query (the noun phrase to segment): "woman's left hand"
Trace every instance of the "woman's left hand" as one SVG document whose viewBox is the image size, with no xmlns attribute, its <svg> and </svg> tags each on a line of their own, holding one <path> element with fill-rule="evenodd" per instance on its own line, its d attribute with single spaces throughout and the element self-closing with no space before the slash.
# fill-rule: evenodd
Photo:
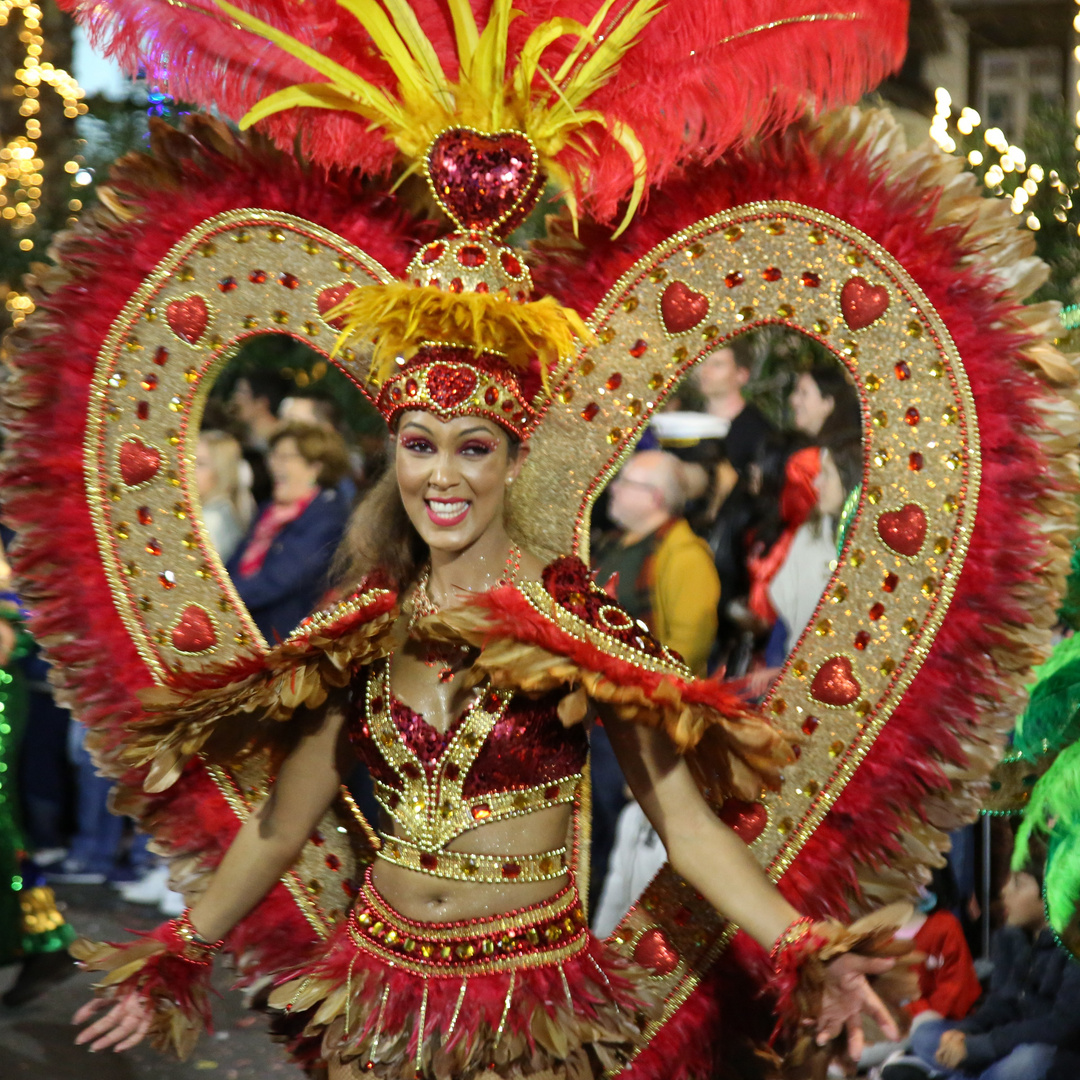
<svg viewBox="0 0 1080 1080">
<path fill-rule="evenodd" d="M 899 1029 L 882 1001 L 869 985 L 867 976 L 880 974 L 892 968 L 895 961 L 889 958 L 871 958 L 852 953 L 847 953 L 826 964 L 826 980 L 820 1013 L 817 1024 L 817 1046 L 824 1046 L 843 1032 L 847 1034 L 847 1055 L 854 1061 L 858 1061 L 863 1050 L 862 1014 L 867 1015 L 877 1023 L 888 1040 L 895 1041 L 900 1037 Z"/>
</svg>

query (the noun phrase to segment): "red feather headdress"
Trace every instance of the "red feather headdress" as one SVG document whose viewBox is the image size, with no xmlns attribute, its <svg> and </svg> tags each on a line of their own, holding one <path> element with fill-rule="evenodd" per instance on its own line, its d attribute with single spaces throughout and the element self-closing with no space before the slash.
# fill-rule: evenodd
<svg viewBox="0 0 1080 1080">
<path fill-rule="evenodd" d="M 382 98 L 400 112 L 405 132 L 425 134 L 416 162 L 434 133 L 457 122 L 492 131 L 507 128 L 523 131 L 536 141 L 544 166 L 591 218 L 608 222 L 631 193 L 657 183 L 688 158 L 710 159 L 761 135 L 780 129 L 808 111 L 852 102 L 900 64 L 906 44 L 907 0 L 702 0 L 661 4 L 659 0 L 518 0 L 514 7 L 502 0 L 242 0 L 239 6 L 205 0 L 59 0 L 88 28 L 91 38 L 130 71 L 141 70 L 176 97 L 239 119 L 271 95 L 302 86 L 282 112 L 260 113 L 259 125 L 283 148 L 324 166 L 357 167 L 368 174 L 388 171 L 406 141 L 388 132 L 387 110 L 364 110 L 364 95 Z M 541 141 L 529 128 L 545 108 L 563 128 Z M 494 126 L 477 123 L 475 93 L 480 92 Z M 440 123 L 430 99 L 445 107 L 449 122 Z M 417 100 L 419 85 L 436 89 Z"/>
</svg>

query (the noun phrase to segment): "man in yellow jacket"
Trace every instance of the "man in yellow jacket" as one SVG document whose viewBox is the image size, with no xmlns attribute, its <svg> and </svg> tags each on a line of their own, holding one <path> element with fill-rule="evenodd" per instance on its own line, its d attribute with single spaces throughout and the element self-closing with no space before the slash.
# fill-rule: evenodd
<svg viewBox="0 0 1080 1080">
<path fill-rule="evenodd" d="M 656 449 L 634 454 L 612 482 L 608 514 L 623 532 L 601 547 L 597 557 L 598 581 L 604 587 L 615 574 L 614 596 L 634 618 L 643 620 L 662 643 L 680 654 L 695 673 L 702 676 L 716 633 L 720 583 L 709 546 L 695 534 L 681 514 L 685 501 L 681 462 L 674 456 Z"/>
<path fill-rule="evenodd" d="M 599 545 L 594 562 L 598 581 L 634 618 L 645 622 L 662 643 L 681 655 L 696 675 L 703 675 L 717 630 L 720 582 L 708 544 L 693 532 L 682 514 L 686 498 L 682 461 L 661 450 L 647 450 L 633 455 L 610 485 L 609 517 L 623 530 Z M 604 731 L 599 725 L 590 736 L 593 804 L 592 839 L 592 896 L 605 898 L 597 915 L 609 930 L 627 909 L 617 889 L 604 892 L 619 816 L 627 802 L 622 775 Z M 663 845 L 656 840 L 644 857 L 646 881 L 665 859 Z M 634 853 L 625 850 L 615 857 L 614 882 L 623 884 L 634 876 L 626 864 Z M 628 814 L 637 813 L 638 832 L 631 824 L 624 832 L 636 836 L 650 826 L 634 805 L 625 808 Z"/>
</svg>

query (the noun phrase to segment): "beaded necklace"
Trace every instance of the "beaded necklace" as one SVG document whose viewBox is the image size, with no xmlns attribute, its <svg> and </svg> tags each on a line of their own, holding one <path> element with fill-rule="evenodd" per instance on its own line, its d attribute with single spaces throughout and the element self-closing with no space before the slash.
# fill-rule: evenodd
<svg viewBox="0 0 1080 1080">
<path fill-rule="evenodd" d="M 469 645 L 444 642 L 426 641 L 422 643 L 421 659 L 426 666 L 438 669 L 438 678 L 441 683 L 451 682 L 457 674 L 466 668 L 470 650 Z M 411 612 L 408 625 L 410 635 L 420 620 L 439 613 L 440 607 L 432 600 L 429 590 L 431 566 L 428 562 L 422 571 L 412 591 L 410 598 Z M 495 588 L 516 581 L 520 570 L 521 550 L 515 543 L 511 542 L 503 573 Z"/>
</svg>

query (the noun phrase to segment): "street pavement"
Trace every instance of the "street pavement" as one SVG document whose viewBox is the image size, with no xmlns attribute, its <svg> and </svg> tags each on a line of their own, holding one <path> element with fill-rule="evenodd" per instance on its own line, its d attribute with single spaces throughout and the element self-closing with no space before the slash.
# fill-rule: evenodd
<svg viewBox="0 0 1080 1080">
<path fill-rule="evenodd" d="M 239 994 L 229 990 L 229 971 L 220 963 L 214 984 L 223 996 L 214 1001 L 215 1035 L 204 1034 L 192 1056 L 182 1064 L 142 1045 L 118 1055 L 110 1050 L 94 1054 L 73 1042 L 77 1029 L 70 1024 L 71 1014 L 87 999 L 93 976 L 81 973 L 50 989 L 44 996 L 15 1010 L 0 1007 L 0 1080 L 196 1080 L 265 1080 L 279 1076 L 284 1080 L 302 1080 L 302 1071 L 286 1061 L 282 1048 L 268 1039 L 266 1017 L 245 1011 Z M 108 886 L 60 886 L 55 888 L 68 920 L 80 935 L 99 940 L 123 940 L 126 930 L 148 930 L 164 919 L 154 908 L 127 904 Z M 15 981 L 17 967 L 0 968 L 0 994 Z"/>
</svg>

